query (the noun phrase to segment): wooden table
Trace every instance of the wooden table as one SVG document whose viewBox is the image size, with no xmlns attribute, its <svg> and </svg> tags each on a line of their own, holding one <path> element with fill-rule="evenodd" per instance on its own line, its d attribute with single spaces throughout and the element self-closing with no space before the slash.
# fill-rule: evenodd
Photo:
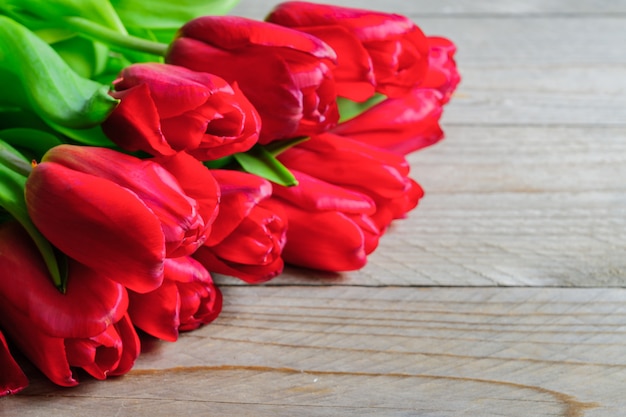
<svg viewBox="0 0 626 417">
<path fill-rule="evenodd" d="M 447 138 L 433 147 L 410 156 L 414 176 L 428 193 L 408 219 L 395 223 L 364 270 L 334 276 L 292 269 L 266 286 L 246 286 L 231 278 L 217 277 L 225 297 L 224 311 L 216 322 L 171 344 L 155 342 L 147 347 L 130 375 L 100 383 L 85 377 L 79 388 L 58 389 L 39 376 L 22 395 L 0 399 L 1 416 L 448 416 L 621 416 L 626 412 L 626 82 L 626 1 L 503 1 L 349 0 L 335 2 L 410 15 L 427 34 L 448 36 L 458 44 L 458 61 L 464 80 L 442 119 Z M 270 8 L 254 0 L 243 0 L 233 13 L 261 19 Z"/>
</svg>

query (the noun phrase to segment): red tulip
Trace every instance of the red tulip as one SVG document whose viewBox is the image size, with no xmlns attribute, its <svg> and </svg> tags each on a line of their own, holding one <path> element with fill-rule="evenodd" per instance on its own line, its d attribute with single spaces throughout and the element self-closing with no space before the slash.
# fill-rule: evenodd
<svg viewBox="0 0 626 417">
<path fill-rule="evenodd" d="M 282 272 L 284 264 L 281 255 L 285 242 L 287 225 L 285 216 L 279 208 L 267 209 L 265 200 L 271 196 L 272 186 L 269 182 L 257 176 L 242 172 L 223 170 L 213 170 L 212 173 L 220 185 L 221 193 L 220 210 L 211 234 L 206 243 L 192 255 L 210 271 L 237 277 L 249 283 L 257 283 L 269 280 Z"/>
<path fill-rule="evenodd" d="M 442 104 L 447 103 L 461 80 L 454 58 L 456 47 L 450 40 L 440 37 L 428 37 L 430 47 L 428 71 L 424 80 L 420 86 L 423 88 L 432 88 L 438 90 L 442 96 Z"/>
<path fill-rule="evenodd" d="M 151 292 L 143 294 L 129 292 L 129 314 L 133 323 L 147 333 L 161 339 L 171 341 L 177 340 L 180 331 L 187 331 L 195 329 L 214 320 L 219 315 L 222 305 L 222 294 L 214 284 L 209 273 L 200 263 L 189 257 L 178 258 L 166 259 L 165 266 L 165 278 L 163 284 L 157 289 Z"/>
<path fill-rule="evenodd" d="M 279 159 L 287 168 L 297 170 L 329 183 L 359 192 L 368 196 L 375 202 L 376 212 L 370 215 L 379 230 L 384 230 L 393 219 L 403 217 L 406 212 L 416 206 L 422 192 L 417 184 L 409 178 L 409 165 L 403 156 L 345 137 L 330 133 L 317 135 L 280 154 Z"/>
<path fill-rule="evenodd" d="M 437 90 L 417 88 L 398 98 L 389 98 L 363 112 L 357 116 L 342 123 L 333 128 L 331 132 L 404 155 L 431 145 L 442 139 L 444 135 L 439 123 L 443 111 L 441 94 Z"/>
<path fill-rule="evenodd" d="M 31 239 L 19 225 L 12 223 L 5 223 L 0 226 L 0 271 L 4 271 L 0 279 L 0 325 L 21 351 L 54 383 L 64 386 L 73 386 L 79 383 L 73 376 L 71 368 L 80 367 L 96 378 L 103 379 L 107 376 L 123 374 L 130 369 L 139 353 L 139 340 L 126 314 L 128 299 L 126 291 L 121 285 L 116 283 L 105 273 L 91 269 L 70 259 L 68 267 L 67 293 L 61 294 L 50 282 L 47 269 Z"/>
<path fill-rule="evenodd" d="M 211 182 L 203 182 L 204 198 L 190 198 L 181 184 L 192 183 L 198 178 L 177 178 L 160 165 L 152 161 L 140 159 L 103 148 L 62 145 L 51 149 L 34 169 L 27 180 L 25 194 L 30 216 L 42 234 L 64 253 L 84 264 L 115 277 L 124 285 L 137 292 L 146 292 L 156 289 L 163 280 L 164 257 L 178 257 L 190 254 L 205 241 L 211 220 L 201 216 L 213 215 L 219 194 Z"/>
<path fill-rule="evenodd" d="M 0 397 L 7 395 L 14 394 L 25 388 L 28 384 L 28 379 L 10 353 L 6 340 L 2 332 L 0 330 L 0 369 L 3 369 L 0 373 Z"/>
<path fill-rule="evenodd" d="M 366 256 L 377 247 L 380 231 L 369 216 L 375 212 L 375 203 L 366 195 L 327 183 L 293 169 L 290 169 L 300 184 L 292 187 L 274 186 L 273 197 L 266 203 L 270 209 L 282 209 L 286 213 L 288 224 L 286 244 L 283 250 L 283 258 L 286 263 L 319 270 L 338 271 L 356 270 L 364 266 L 367 260 Z"/>
<path fill-rule="evenodd" d="M 315 35 L 335 49 L 338 56 L 338 66 L 335 74 L 338 79 L 338 90 L 341 95 L 359 101 L 365 99 L 373 92 L 367 85 L 371 80 L 366 63 L 369 56 L 375 81 L 375 89 L 382 94 L 393 97 L 400 96 L 420 83 L 427 74 L 429 48 L 428 41 L 420 29 L 409 18 L 399 15 L 337 6 L 295 1 L 289 1 L 278 5 L 265 20 Z"/>
<path fill-rule="evenodd" d="M 335 124 L 338 119 L 335 85 L 330 71 L 337 57 L 331 48 L 314 36 L 269 23 L 231 16 L 204 16 L 190 21 L 181 28 L 177 37 L 171 44 L 165 62 L 215 74 L 232 83 L 236 82 L 261 115 L 262 127 L 259 142 L 265 144 L 273 140 L 307 135 L 321 131 Z"/>
<path fill-rule="evenodd" d="M 257 141 L 260 128 L 260 118 L 254 107 L 235 85 L 231 86 L 222 78 L 208 73 L 191 71 L 180 66 L 152 63 L 130 65 L 123 70 L 113 84 L 116 91 L 111 94 L 122 101 L 102 125 L 104 131 L 110 139 L 123 148 L 132 151 L 141 150 L 153 155 L 171 155 L 178 151 L 186 151 L 200 160 L 212 160 L 250 149 Z"/>
</svg>

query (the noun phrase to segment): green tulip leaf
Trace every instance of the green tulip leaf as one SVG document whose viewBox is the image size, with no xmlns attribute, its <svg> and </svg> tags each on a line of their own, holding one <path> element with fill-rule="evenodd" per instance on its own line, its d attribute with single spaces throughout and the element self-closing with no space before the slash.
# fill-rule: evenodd
<svg viewBox="0 0 626 417">
<path fill-rule="evenodd" d="M 337 101 L 340 117 L 340 122 L 348 120 L 364 112 L 364 111 L 388 98 L 381 94 L 375 94 L 374 96 L 364 102 L 360 103 L 345 98 L 339 97 Z"/>
<path fill-rule="evenodd" d="M 271 155 L 275 157 L 294 146 L 295 146 L 310 139 L 310 137 L 300 137 L 292 139 L 284 140 L 280 140 L 272 142 L 263 146 Z"/>
<path fill-rule="evenodd" d="M 109 48 L 104 44 L 80 37 L 74 37 L 56 42 L 51 45 L 57 53 L 80 77 L 92 79 L 103 72 L 106 68 L 109 55 Z"/>
<path fill-rule="evenodd" d="M 294 186 L 298 184 L 297 180 L 290 171 L 267 150 L 263 147 L 258 145 L 246 152 L 233 154 L 236 161 L 240 164 L 244 171 L 251 173 L 283 186 Z"/>
<path fill-rule="evenodd" d="M 3 92 L 0 101 L 12 101 L 19 106 L 26 106 L 47 122 L 56 125 L 72 128 L 87 128 L 101 123 L 113 110 L 119 101 L 108 95 L 108 87 L 99 83 L 78 76 L 69 66 L 51 47 L 22 25 L 5 16 L 0 16 L 0 86 Z"/>
<path fill-rule="evenodd" d="M 72 129 L 61 126 L 55 126 L 55 129 L 72 140 L 82 145 L 102 147 L 113 147 L 117 146 L 102 132 L 101 126 L 97 126 L 86 129 Z"/>
<path fill-rule="evenodd" d="M 26 26 L 32 30 L 55 28 L 60 29 L 66 28 L 63 22 L 66 17 L 73 16 L 81 17 L 123 34 L 127 33 L 125 27 L 109 1 L 95 0 L 0 0 L 0 11 Z"/>
<path fill-rule="evenodd" d="M 138 27 L 150 29 L 177 29 L 190 20 L 205 15 L 222 15 L 228 13 L 240 0 L 179 0 L 175 1 L 167 0 L 154 0 L 150 1 L 140 0 L 111 0 L 111 3 L 126 27 Z"/>
<path fill-rule="evenodd" d="M 49 271 L 53 283 L 60 291 L 65 292 L 67 280 L 67 269 L 63 258 L 38 230 L 29 217 L 25 200 L 24 192 L 27 176 L 31 169 L 30 162 L 23 157 L 17 150 L 4 141 L 0 140 L 0 206 L 14 217 L 25 229 L 31 237 L 39 250 Z"/>
<path fill-rule="evenodd" d="M 0 138 L 10 145 L 18 150 L 30 159 L 40 160 L 47 151 L 54 147 L 63 143 L 54 135 L 46 131 L 28 128 L 9 128 L 11 129 L 0 130 Z"/>
</svg>

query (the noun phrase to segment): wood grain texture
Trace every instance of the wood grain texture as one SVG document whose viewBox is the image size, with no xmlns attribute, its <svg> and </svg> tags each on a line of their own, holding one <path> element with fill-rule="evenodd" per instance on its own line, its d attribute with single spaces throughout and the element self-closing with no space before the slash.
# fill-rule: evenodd
<svg viewBox="0 0 626 417">
<path fill-rule="evenodd" d="M 225 287 L 225 311 L 214 324 L 185 335 L 177 343 L 153 343 L 129 375 L 102 383 L 88 380 L 73 390 L 60 390 L 39 379 L 21 395 L 0 401 L 0 415 L 34 416 L 43 411 L 50 417 L 65 415 L 97 415 L 101 408 L 120 416 L 144 415 L 159 416 L 183 415 L 337 416 L 465 416 L 613 416 L 626 405 L 621 389 L 626 379 L 626 362 L 622 353 L 626 346 L 626 289 L 464 288 L 434 288 L 430 289 L 333 287 L 291 287 Z"/>
<path fill-rule="evenodd" d="M 464 80 L 442 119 L 447 139 L 409 157 L 413 176 L 427 191 L 417 210 L 391 228 L 363 271 L 334 274 L 288 268 L 284 275 L 264 286 L 247 286 L 230 277 L 216 276 L 225 296 L 224 312 L 214 324 L 184 335 L 174 344 L 144 340 L 144 351 L 133 371 L 127 376 L 99 383 L 83 375 L 79 388 L 57 389 L 36 373 L 31 385 L 20 395 L 0 399 L 0 416 L 321 416 L 519 416 L 616 417 L 626 411 L 626 255 L 626 47 L 626 1 L 508 0 L 501 1 L 335 0 L 334 4 L 393 11 L 411 16 L 427 33 L 451 37 L 459 47 L 458 60 Z M 274 3 L 243 0 L 232 13 L 261 19 Z"/>
</svg>

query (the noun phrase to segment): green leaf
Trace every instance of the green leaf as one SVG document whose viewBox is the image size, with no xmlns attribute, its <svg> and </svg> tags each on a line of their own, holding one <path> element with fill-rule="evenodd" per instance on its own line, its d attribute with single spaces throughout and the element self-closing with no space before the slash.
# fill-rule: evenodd
<svg viewBox="0 0 626 417">
<path fill-rule="evenodd" d="M 310 139 L 310 137 L 302 137 L 298 138 L 284 140 L 280 140 L 272 142 L 263 146 L 271 155 L 275 157 L 292 147 L 297 145 Z"/>
<path fill-rule="evenodd" d="M 111 148 L 116 146 L 102 131 L 100 126 L 96 126 L 88 129 L 72 129 L 61 126 L 55 126 L 55 129 L 72 140 L 82 145 L 104 147 L 109 147 Z"/>
<path fill-rule="evenodd" d="M 12 128 L 10 129 L 0 130 L 0 140 L 4 141 L 24 154 L 28 155 L 29 159 L 41 160 L 42 156 L 50 149 L 63 143 L 57 137 L 48 132 L 36 129 L 26 128 Z"/>
<path fill-rule="evenodd" d="M 53 28 L 62 29 L 66 28 L 63 22 L 66 17 L 75 16 L 81 17 L 123 34 L 127 33 L 125 27 L 109 1 L 97 0 L 0 0 L 0 11 L 33 30 Z"/>
<path fill-rule="evenodd" d="M 0 129 L 17 128 L 17 127 L 24 128 L 30 128 L 52 132 L 52 129 L 38 116 L 30 110 L 18 107 L 0 107 Z"/>
<path fill-rule="evenodd" d="M 371 107 L 372 107 L 388 98 L 381 94 L 376 94 L 372 97 L 364 102 L 360 103 L 345 98 L 339 97 L 337 101 L 340 117 L 340 122 L 348 120 L 360 114 Z"/>
<path fill-rule="evenodd" d="M 256 175 L 283 186 L 294 186 L 298 184 L 297 180 L 290 171 L 267 150 L 261 146 L 257 145 L 247 152 L 232 155 L 245 171 Z"/>
<path fill-rule="evenodd" d="M 230 165 L 235 159 L 236 158 L 232 155 L 228 155 L 226 156 L 215 160 L 205 161 L 203 163 L 207 168 L 212 169 L 223 169 Z"/>
<path fill-rule="evenodd" d="M 0 140 L 0 206 L 8 212 L 21 223 L 33 240 L 41 253 L 51 276 L 54 285 L 64 293 L 67 280 L 67 269 L 63 267 L 64 263 L 60 265 L 54 248 L 42 235 L 32 222 L 29 216 L 24 196 L 24 191 L 28 173 L 30 169 L 30 163 L 19 152 L 4 141 Z"/>
<path fill-rule="evenodd" d="M 2 99 L 21 106 L 27 106 L 48 123 L 71 128 L 87 128 L 101 123 L 113 110 L 119 101 L 108 95 L 108 87 L 93 81 L 78 76 L 60 57 L 51 47 L 23 26 L 5 16 L 0 16 L 0 86 L 3 92 Z"/>
<path fill-rule="evenodd" d="M 50 44 L 53 48 L 60 56 L 72 69 L 75 72 L 82 77 L 92 79 L 103 72 L 106 68 L 107 62 L 109 55 L 109 50 L 106 45 L 80 37 L 74 36 L 75 37 Z"/>
<path fill-rule="evenodd" d="M 76 16 L 70 16 L 63 19 L 64 24 L 77 32 L 81 36 L 104 43 L 114 49 L 120 49 L 124 51 L 138 51 L 159 56 L 164 56 L 169 45 L 125 34 L 121 34 L 95 22 Z"/>
<path fill-rule="evenodd" d="M 154 0 L 150 1 L 142 0 L 111 0 L 111 3 L 126 27 L 137 27 L 162 30 L 165 29 L 177 29 L 190 20 L 205 15 L 222 15 L 228 13 L 240 0 L 179 0 L 175 1 L 167 0 Z"/>
</svg>

